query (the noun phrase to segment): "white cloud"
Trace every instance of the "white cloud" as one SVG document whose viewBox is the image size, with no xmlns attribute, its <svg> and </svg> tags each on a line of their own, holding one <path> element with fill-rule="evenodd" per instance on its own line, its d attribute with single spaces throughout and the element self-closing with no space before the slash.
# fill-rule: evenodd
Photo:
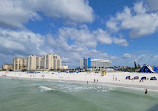
<svg viewBox="0 0 158 111">
<path fill-rule="evenodd" d="M 59 35 L 57 35 L 61 38 L 60 39 L 64 40 L 62 39 L 67 39 L 65 40 L 66 42 L 68 38 L 70 41 L 71 39 L 72 44 L 75 44 L 79 46 L 91 48 L 90 47 L 94 48 L 92 47 L 96 47 L 97 43 L 97 42 L 94 37 L 92 33 L 86 28 L 88 27 L 83 27 L 76 29 L 78 28 L 70 28 L 69 27 L 65 28 L 59 29 Z"/>
<path fill-rule="evenodd" d="M 113 41 L 115 44 L 127 47 L 128 45 L 128 43 L 126 39 L 120 38 L 113 38 Z"/>
<path fill-rule="evenodd" d="M 133 55 L 127 53 L 123 55 L 123 58 L 127 58 L 125 59 L 130 58 L 133 57 L 131 56 Z"/>
<path fill-rule="evenodd" d="M 146 2 L 148 5 L 150 10 L 153 11 L 158 11 L 158 6 L 157 8 L 158 4 L 158 0 L 147 0 Z"/>
<path fill-rule="evenodd" d="M 11 27 L 15 28 L 16 27 L 21 27 L 19 28 L 23 27 L 23 24 L 27 22 L 29 21 L 27 20 L 39 19 L 39 17 L 37 13 L 32 10 L 23 8 L 22 5 L 22 1 L 18 0 L 13 1 L 11 0 L 1 0 L 0 3 L 0 25 L 6 27 Z"/>
<path fill-rule="evenodd" d="M 73 28 L 67 27 L 59 29 L 59 31 L 56 36 L 56 40 L 54 42 L 54 38 L 53 40 L 49 40 L 50 44 L 55 45 L 57 45 L 54 43 L 62 43 L 62 45 L 60 47 L 66 48 L 70 50 L 77 50 L 82 49 L 82 50 L 86 48 L 96 48 L 99 43 L 103 44 L 107 44 L 109 45 L 113 43 L 119 45 L 124 46 L 128 46 L 128 41 L 127 43 L 126 39 L 121 38 L 111 37 L 109 33 L 106 31 L 102 29 L 98 29 L 93 31 L 90 31 L 86 26 L 82 27 L 82 26 L 79 28 Z M 69 41 L 69 45 L 68 43 Z"/>
<path fill-rule="evenodd" d="M 103 29 L 99 29 L 95 31 L 94 30 L 94 35 L 99 42 L 103 44 L 112 44 L 113 40 L 112 42 L 112 37 L 105 31 Z"/>
<path fill-rule="evenodd" d="M 102 29 L 98 29 L 93 32 L 93 33 L 96 40 L 97 41 L 102 44 L 112 44 L 113 43 L 118 45 L 125 46 L 125 47 L 128 46 L 128 43 L 126 39 L 121 38 L 111 37 L 111 35 L 106 31 Z"/>
<path fill-rule="evenodd" d="M 76 23 L 91 22 L 93 21 L 93 10 L 89 5 L 88 1 L 86 0 L 44 0 L 46 1 L 40 0 L 35 0 L 41 5 L 40 7 L 42 12 L 46 15 L 53 18 L 55 17 L 58 18 L 63 18 L 67 20 L 68 22 L 72 23 L 72 22 Z M 42 4 L 46 4 L 46 6 L 44 5 Z"/>
<path fill-rule="evenodd" d="M 16 27 L 21 28 L 25 26 L 22 26 L 30 20 L 38 20 L 41 18 L 39 14 L 40 13 L 41 13 L 46 16 L 54 19 L 55 18 L 59 18 L 63 19 L 68 23 L 91 23 L 93 20 L 94 19 L 93 10 L 89 5 L 87 0 L 13 0 L 15 1 L 9 0 L 1 0 L 0 3 L 0 25 L 4 27 L 11 27 L 15 28 Z"/>
<path fill-rule="evenodd" d="M 143 5 L 143 2 L 139 2 L 141 3 L 137 3 L 135 4 L 133 9 L 136 14 L 141 14 L 139 15 L 143 14 L 146 14 L 147 10 Z"/>
<path fill-rule="evenodd" d="M 123 30 L 128 30 L 130 31 L 129 35 L 131 38 L 135 38 L 147 35 L 154 33 L 157 29 L 158 25 L 158 14 L 156 13 L 149 13 L 147 8 L 144 6 L 143 2 L 139 2 L 141 3 L 136 3 L 133 8 L 129 8 L 127 6 L 122 13 L 118 13 L 114 19 L 114 17 L 110 20 L 107 22 L 107 27 L 111 29 L 112 30 L 116 29 Z M 108 24 L 114 24 L 113 28 L 112 26 L 111 28 Z"/>
<path fill-rule="evenodd" d="M 43 55 L 42 54 L 51 52 L 53 51 L 49 49 L 48 50 L 46 45 L 45 47 L 45 41 L 41 35 L 40 34 L 36 34 L 32 32 L 28 31 L 15 31 L 0 29 L 0 51 L 4 53 L 2 54 L 11 55 L 15 54 L 30 55 L 35 54 L 39 55 Z"/>
<path fill-rule="evenodd" d="M 119 29 L 117 25 L 118 23 L 114 20 L 111 18 L 111 20 L 107 21 L 106 26 L 107 28 L 111 29 L 111 32 L 117 32 Z"/>
</svg>

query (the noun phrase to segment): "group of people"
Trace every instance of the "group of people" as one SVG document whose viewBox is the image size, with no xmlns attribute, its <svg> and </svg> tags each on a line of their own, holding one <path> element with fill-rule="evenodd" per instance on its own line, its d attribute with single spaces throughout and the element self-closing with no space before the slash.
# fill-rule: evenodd
<svg viewBox="0 0 158 111">
<path fill-rule="evenodd" d="M 98 78 L 96 81 L 94 78 L 94 82 L 96 82 L 97 81 L 98 83 Z"/>
<path fill-rule="evenodd" d="M 95 79 L 94 79 L 94 82 L 98 82 L 98 78 L 97 80 Z M 88 85 L 88 80 L 87 83 Z"/>
<path fill-rule="evenodd" d="M 113 81 L 117 81 L 117 77 L 114 77 L 114 74 L 113 76 Z M 120 80 L 119 79 L 119 81 L 120 81 Z"/>
</svg>

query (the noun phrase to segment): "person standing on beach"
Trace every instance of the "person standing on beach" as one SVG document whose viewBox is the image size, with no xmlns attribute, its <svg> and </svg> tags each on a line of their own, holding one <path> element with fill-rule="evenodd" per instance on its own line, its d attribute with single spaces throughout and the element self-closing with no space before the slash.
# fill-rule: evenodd
<svg viewBox="0 0 158 111">
<path fill-rule="evenodd" d="M 44 75 L 40 76 L 43 77 L 44 80 Z"/>
<path fill-rule="evenodd" d="M 87 84 L 88 86 L 88 82 L 87 80 Z"/>
<path fill-rule="evenodd" d="M 146 88 L 145 93 L 146 94 L 148 94 L 148 90 Z"/>
<path fill-rule="evenodd" d="M 94 81 L 95 83 L 95 78 Z"/>
</svg>

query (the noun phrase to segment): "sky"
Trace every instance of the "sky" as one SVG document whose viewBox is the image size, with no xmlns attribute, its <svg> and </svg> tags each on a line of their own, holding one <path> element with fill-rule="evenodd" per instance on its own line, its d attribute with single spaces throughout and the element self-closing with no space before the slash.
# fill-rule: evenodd
<svg viewBox="0 0 158 111">
<path fill-rule="evenodd" d="M 141 65 L 145 64 L 154 65 L 158 65 L 158 0 L 0 0 L 0 65 L 7 63 L 12 63 L 13 57 L 26 57 L 30 55 L 34 55 L 41 56 L 47 54 L 57 54 L 61 57 L 63 65 L 68 64 L 70 68 L 74 68 L 79 67 L 80 61 L 83 57 L 90 57 L 93 59 L 107 59 L 112 61 L 112 66 L 129 66 L 134 67 L 134 61 Z"/>
</svg>

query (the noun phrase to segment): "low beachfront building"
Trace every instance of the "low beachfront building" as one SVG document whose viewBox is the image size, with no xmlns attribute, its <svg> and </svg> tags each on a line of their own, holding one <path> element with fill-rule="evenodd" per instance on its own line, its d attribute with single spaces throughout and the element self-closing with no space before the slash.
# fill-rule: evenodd
<svg viewBox="0 0 158 111">
<path fill-rule="evenodd" d="M 62 68 L 60 69 L 64 70 L 68 69 L 68 65 L 64 65 L 60 67 Z"/>
<path fill-rule="evenodd" d="M 111 66 L 111 61 L 109 60 L 100 59 L 96 59 L 86 58 L 88 59 L 84 58 L 83 60 L 80 60 L 80 68 L 83 69 L 87 70 L 92 69 L 92 70 L 99 69 L 105 69 Z"/>
<path fill-rule="evenodd" d="M 3 64 L 2 66 L 2 70 L 8 71 L 13 70 L 13 64 Z"/>
<path fill-rule="evenodd" d="M 91 62 L 91 68 L 94 69 L 105 69 L 111 66 L 111 61 L 110 60 L 96 59 L 92 59 Z"/>
</svg>

